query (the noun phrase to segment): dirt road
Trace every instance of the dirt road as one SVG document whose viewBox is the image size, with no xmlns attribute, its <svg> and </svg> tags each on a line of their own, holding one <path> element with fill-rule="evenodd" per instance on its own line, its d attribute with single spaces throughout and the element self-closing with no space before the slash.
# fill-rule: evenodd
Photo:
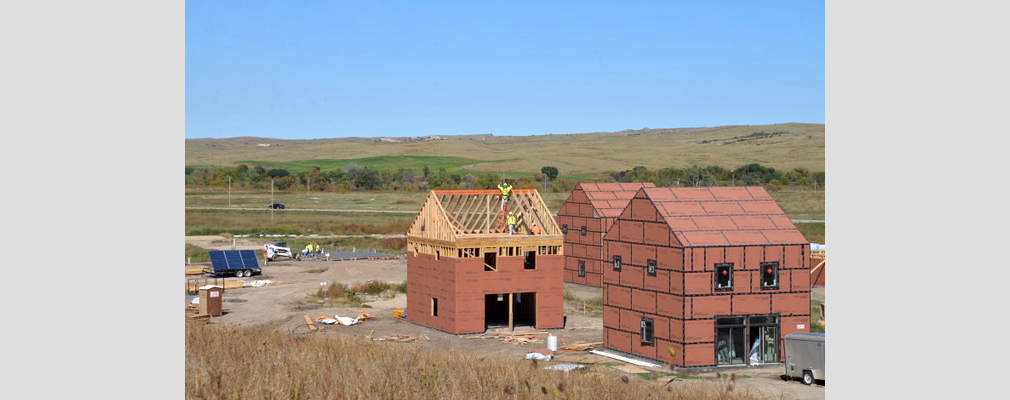
<svg viewBox="0 0 1010 400">
<path fill-rule="evenodd" d="M 289 334 L 343 337 L 365 341 L 388 335 L 409 335 L 416 340 L 401 345 L 418 346 L 436 351 L 459 351 L 522 359 L 532 349 L 546 349 L 546 343 L 525 344 L 504 343 L 494 338 L 470 338 L 477 335 L 457 336 L 393 318 L 393 309 L 406 309 L 406 299 L 403 293 L 391 298 L 372 298 L 367 304 L 369 308 L 307 303 L 306 296 L 319 288 L 321 282 L 338 282 L 350 285 L 370 280 L 378 280 L 396 284 L 406 281 L 406 260 L 338 261 L 307 260 L 271 262 L 264 266 L 262 275 L 255 275 L 249 278 L 227 278 L 228 281 L 242 280 L 246 281 L 269 280 L 273 285 L 227 289 L 224 295 L 223 315 L 214 319 L 214 324 L 270 328 Z M 777 399 L 819 400 L 825 398 L 825 385 L 806 386 L 798 382 L 787 382 L 780 379 L 783 369 L 781 365 L 760 368 L 707 370 L 679 369 L 672 372 L 690 375 L 715 378 L 717 374 L 737 373 L 736 391 L 748 391 Z M 603 342 L 602 317 L 583 311 L 581 301 L 566 301 L 566 328 L 551 331 L 558 339 L 559 347 L 577 343 Z M 223 250 L 240 249 L 261 249 L 263 241 L 248 239 L 225 239 L 215 236 L 187 237 L 187 242 L 209 249 Z M 310 332 L 304 320 L 305 314 L 314 320 L 318 317 L 355 317 L 361 310 L 373 317 L 354 326 L 323 325 L 324 331 Z M 616 361 L 589 353 L 560 351 L 555 353 L 556 361 Z M 582 300 L 602 297 L 602 289 L 567 283 L 565 288 Z M 669 384 L 720 384 L 718 378 L 708 381 L 678 378 Z M 659 376 L 656 384 L 666 384 L 672 377 Z M 644 369 L 661 373 L 672 371 L 663 367 Z"/>
</svg>

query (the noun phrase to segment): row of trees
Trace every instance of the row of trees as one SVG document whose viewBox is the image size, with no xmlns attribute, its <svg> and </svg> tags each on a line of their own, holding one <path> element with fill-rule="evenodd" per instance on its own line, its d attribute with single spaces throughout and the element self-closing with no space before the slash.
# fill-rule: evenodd
<svg viewBox="0 0 1010 400">
<path fill-rule="evenodd" d="M 229 186 L 269 189 L 271 185 L 278 190 L 339 191 L 364 190 L 391 190 L 413 192 L 421 192 L 432 190 L 476 189 L 480 190 L 495 189 L 502 176 L 484 173 L 450 172 L 444 168 L 434 171 L 426 165 L 419 173 L 405 168 L 379 170 L 348 163 L 344 168 L 324 171 L 317 167 L 298 173 L 292 173 L 284 169 L 242 165 L 235 168 L 186 168 L 186 176 L 191 176 L 193 184 L 211 186 Z M 629 182 L 651 182 L 660 187 L 762 185 L 773 189 L 779 185 L 809 186 L 815 189 L 824 188 L 824 172 L 811 172 L 801 167 L 784 173 L 755 163 L 731 170 L 716 166 L 703 167 L 650 169 L 645 167 L 636 167 L 632 169 L 603 175 L 594 181 Z M 531 177 L 508 179 L 514 188 L 559 192 L 570 192 L 579 181 L 558 179 L 559 170 L 555 167 L 545 166 Z"/>
<path fill-rule="evenodd" d="M 825 171 L 812 172 L 804 168 L 796 168 L 790 171 L 784 172 L 755 163 L 751 163 L 732 170 L 717 166 L 698 167 L 694 166 L 683 169 L 673 168 L 651 169 L 639 166 L 632 169 L 614 173 L 610 175 L 616 182 L 651 182 L 660 187 L 691 186 L 754 186 L 758 185 L 771 187 L 782 186 L 807 186 L 814 189 L 823 188 L 825 184 Z"/>
</svg>

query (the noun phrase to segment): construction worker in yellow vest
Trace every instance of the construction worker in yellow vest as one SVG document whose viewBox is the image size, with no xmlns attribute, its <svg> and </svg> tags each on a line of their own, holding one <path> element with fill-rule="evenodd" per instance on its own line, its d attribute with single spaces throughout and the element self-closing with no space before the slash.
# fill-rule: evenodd
<svg viewBox="0 0 1010 400">
<path fill-rule="evenodd" d="M 509 183 L 503 182 L 497 186 L 501 193 L 502 203 L 503 208 L 507 203 L 512 187 Z"/>
<path fill-rule="evenodd" d="M 311 243 L 308 243 L 302 252 L 305 256 L 309 257 L 313 257 L 313 247 Z"/>
<path fill-rule="evenodd" d="M 510 235 L 514 235 L 515 234 L 515 230 L 516 218 L 513 213 L 513 212 L 510 211 L 507 217 L 508 230 L 509 230 Z"/>
<path fill-rule="evenodd" d="M 315 254 L 322 254 L 321 250 L 321 246 L 317 244 L 315 244 L 314 251 Z"/>
</svg>

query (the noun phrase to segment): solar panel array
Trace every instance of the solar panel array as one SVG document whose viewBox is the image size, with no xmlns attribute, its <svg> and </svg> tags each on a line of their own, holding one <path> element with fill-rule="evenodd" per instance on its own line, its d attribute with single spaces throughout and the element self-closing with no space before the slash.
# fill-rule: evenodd
<svg viewBox="0 0 1010 400">
<path fill-rule="evenodd" d="M 255 250 L 226 250 L 224 251 L 208 251 L 211 261 L 214 270 L 255 269 L 260 268 Z"/>
</svg>

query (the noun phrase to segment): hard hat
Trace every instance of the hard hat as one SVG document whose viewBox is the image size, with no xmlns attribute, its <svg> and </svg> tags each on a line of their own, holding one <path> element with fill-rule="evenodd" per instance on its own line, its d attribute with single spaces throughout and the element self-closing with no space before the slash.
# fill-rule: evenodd
<svg viewBox="0 0 1010 400">
<path fill-rule="evenodd" d="M 512 213 L 510 210 L 509 215 L 513 215 L 513 211 Z"/>
</svg>

